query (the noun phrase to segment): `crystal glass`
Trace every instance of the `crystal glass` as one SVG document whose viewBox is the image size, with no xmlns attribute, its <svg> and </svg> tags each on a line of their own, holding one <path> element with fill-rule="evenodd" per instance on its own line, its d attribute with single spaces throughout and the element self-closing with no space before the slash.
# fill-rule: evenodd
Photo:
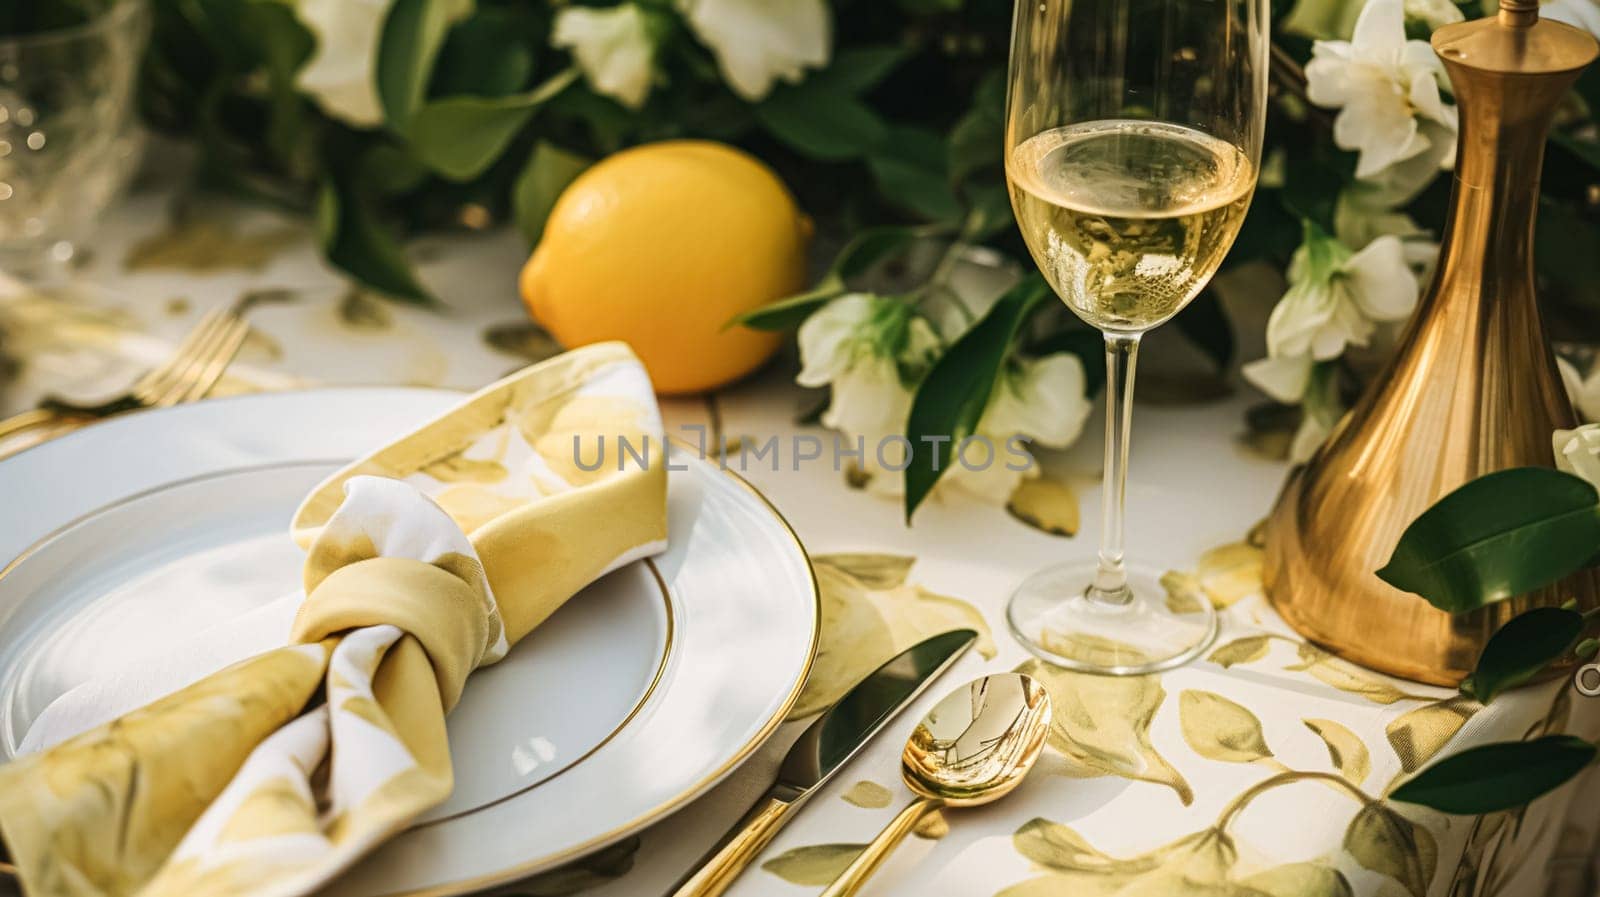
<svg viewBox="0 0 1600 897">
<path fill-rule="evenodd" d="M 69 259 L 109 203 L 123 190 L 136 164 L 140 142 L 134 99 L 139 61 L 148 34 L 147 13 L 142 0 L 103 0 L 83 4 L 91 16 L 81 24 L 0 37 L 0 271 L 27 277 L 43 276 Z"/>
<path fill-rule="evenodd" d="M 1141 674 L 1177 666 L 1203 651 L 1216 634 L 1215 613 L 1202 597 L 1166 593 L 1157 568 L 1128 565 L 1124 559 L 1124 508 L 1134 367 L 1142 334 L 1177 314 L 1207 284 L 1235 239 L 1254 190 L 1264 129 L 1269 39 L 1266 0 L 1019 0 L 1015 8 L 1005 131 L 1006 172 L 1019 227 L 1041 272 L 1068 307 L 1105 336 L 1107 417 L 1101 545 L 1097 560 L 1048 568 L 1026 579 L 1009 601 L 1008 624 L 1024 646 L 1043 659 L 1071 669 L 1110 674 Z"/>
</svg>

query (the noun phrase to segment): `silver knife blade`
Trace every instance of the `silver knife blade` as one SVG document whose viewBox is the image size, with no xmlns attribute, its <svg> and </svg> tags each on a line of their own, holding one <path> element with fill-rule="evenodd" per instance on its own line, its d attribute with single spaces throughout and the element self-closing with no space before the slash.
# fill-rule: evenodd
<svg viewBox="0 0 1600 897">
<path fill-rule="evenodd" d="M 902 652 L 860 681 L 807 728 L 786 754 L 775 784 L 753 804 L 741 819 L 667 892 L 674 897 L 719 897 L 748 864 L 755 860 L 800 804 L 844 765 L 894 717 L 967 651 L 976 640 L 976 631 L 963 629 L 935 635 Z"/>
<path fill-rule="evenodd" d="M 856 754 L 891 719 L 972 646 L 978 636 L 974 630 L 962 629 L 935 635 L 903 651 L 857 683 L 851 690 L 813 722 L 791 747 L 780 768 L 773 795 L 792 802 L 821 785 Z"/>
</svg>

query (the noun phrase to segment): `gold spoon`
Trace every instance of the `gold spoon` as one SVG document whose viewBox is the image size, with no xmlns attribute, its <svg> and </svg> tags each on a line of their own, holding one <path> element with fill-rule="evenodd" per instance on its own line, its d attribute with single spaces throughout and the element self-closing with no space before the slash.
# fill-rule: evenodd
<svg viewBox="0 0 1600 897">
<path fill-rule="evenodd" d="M 974 806 L 994 801 L 1014 790 L 1034 764 L 1045 742 L 1051 717 L 1050 701 L 1042 685 L 1019 672 L 985 676 L 955 690 L 929 711 L 909 737 L 902 756 L 902 773 L 905 783 L 918 797 L 899 813 L 823 893 L 821 897 L 851 897 L 925 816 L 942 808 Z"/>
</svg>

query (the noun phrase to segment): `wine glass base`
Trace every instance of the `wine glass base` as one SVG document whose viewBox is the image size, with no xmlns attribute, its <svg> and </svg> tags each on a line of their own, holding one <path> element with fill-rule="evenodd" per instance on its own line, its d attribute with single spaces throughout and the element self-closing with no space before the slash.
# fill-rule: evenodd
<svg viewBox="0 0 1600 897">
<path fill-rule="evenodd" d="M 1133 567 L 1127 571 L 1132 598 L 1127 604 L 1113 605 L 1088 599 L 1085 592 L 1097 572 L 1096 563 L 1056 565 L 1033 574 L 1014 591 L 1007 608 L 1007 620 L 1014 637 L 1031 653 L 1052 664 L 1076 671 L 1107 675 L 1142 675 L 1181 666 L 1207 649 L 1216 637 L 1218 625 L 1215 609 L 1203 595 L 1169 594 L 1157 572 Z"/>
</svg>

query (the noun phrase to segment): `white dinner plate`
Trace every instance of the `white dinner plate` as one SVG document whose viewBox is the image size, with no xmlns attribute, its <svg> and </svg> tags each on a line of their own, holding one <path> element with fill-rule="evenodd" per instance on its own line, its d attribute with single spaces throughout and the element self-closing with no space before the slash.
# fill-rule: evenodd
<svg viewBox="0 0 1600 897">
<path fill-rule="evenodd" d="M 748 485 L 685 451 L 675 451 L 669 475 L 669 548 L 649 561 L 626 566 L 582 592 L 493 667 L 477 672 L 448 721 L 456 784 L 451 797 L 342 878 L 332 891 L 341 895 L 446 894 L 479 889 L 552 868 L 634 833 L 710 788 L 760 745 L 790 710 L 810 666 L 820 625 L 815 583 L 802 548 L 782 518 Z M 12 559 L 0 573 L 0 755 L 10 757 L 31 722 L 51 700 L 80 682 L 118 670 L 213 623 L 244 612 L 299 587 L 301 553 L 288 536 L 289 521 L 304 495 L 341 466 L 445 411 L 463 395 L 438 389 L 325 389 L 225 399 L 116 418 L 0 462 L 0 558 Z"/>
</svg>

